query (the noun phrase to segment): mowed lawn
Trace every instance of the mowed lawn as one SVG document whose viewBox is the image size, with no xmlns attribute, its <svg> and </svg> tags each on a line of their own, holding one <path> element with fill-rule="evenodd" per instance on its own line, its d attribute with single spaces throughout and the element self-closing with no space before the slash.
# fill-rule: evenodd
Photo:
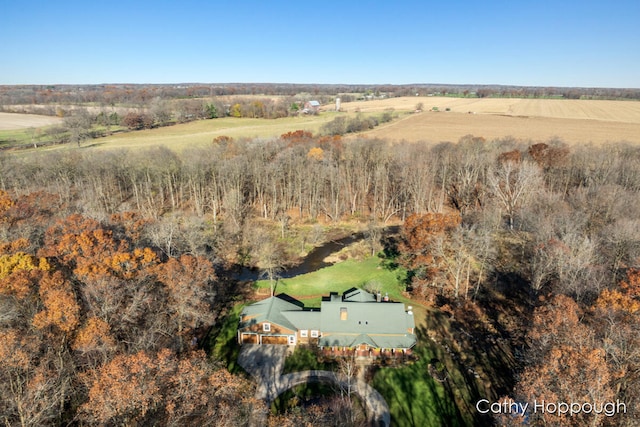
<svg viewBox="0 0 640 427">
<path fill-rule="evenodd" d="M 462 414 L 457 406 L 449 388 L 444 384 L 435 380 L 428 372 L 428 366 L 437 356 L 427 342 L 419 341 L 413 352 L 419 358 L 416 362 L 402 366 L 382 368 L 375 373 L 372 386 L 382 394 L 388 404 L 392 419 L 392 425 L 409 427 L 418 426 L 454 426 L 473 425 L 473 420 L 471 416 Z"/>
<path fill-rule="evenodd" d="M 370 257 L 363 260 L 356 260 L 350 259 L 309 273 L 296 276 L 292 278 L 278 280 L 275 292 L 276 294 L 283 293 L 296 298 L 304 302 L 305 306 L 320 307 L 321 297 L 333 292 L 341 293 L 353 287 L 362 287 L 366 285 L 376 286 L 383 294 L 388 293 L 391 299 L 397 301 L 410 301 L 402 296 L 404 274 L 402 270 L 389 271 L 380 266 L 380 259 L 376 257 Z M 269 290 L 270 285 L 268 280 L 256 281 L 256 286 L 264 292 Z"/>
</svg>

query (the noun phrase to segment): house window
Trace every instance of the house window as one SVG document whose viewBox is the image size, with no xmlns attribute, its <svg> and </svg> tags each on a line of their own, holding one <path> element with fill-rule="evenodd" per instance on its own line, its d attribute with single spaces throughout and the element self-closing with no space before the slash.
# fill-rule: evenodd
<svg viewBox="0 0 640 427">
<path fill-rule="evenodd" d="M 307 338 L 308 336 L 308 330 L 300 330 L 300 337 L 303 338 Z"/>
<path fill-rule="evenodd" d="M 348 319 L 348 315 L 347 308 L 345 307 L 341 307 L 340 310 L 340 320 L 342 320 L 344 321 Z"/>
<path fill-rule="evenodd" d="M 271 327 L 270 323 L 263 323 L 263 331 L 265 332 L 269 332 L 271 331 Z"/>
<path fill-rule="evenodd" d="M 318 338 L 319 336 L 319 331 L 317 330 L 311 330 L 311 337 L 314 338 Z"/>
</svg>

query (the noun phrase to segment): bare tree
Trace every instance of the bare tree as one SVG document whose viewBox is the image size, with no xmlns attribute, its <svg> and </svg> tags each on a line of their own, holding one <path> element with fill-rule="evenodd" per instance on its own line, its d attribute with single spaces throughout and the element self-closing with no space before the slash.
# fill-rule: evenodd
<svg viewBox="0 0 640 427">
<path fill-rule="evenodd" d="M 283 267 L 285 256 L 281 246 L 271 234 L 264 230 L 258 230 L 252 237 L 252 245 L 254 248 L 252 252 L 256 259 L 256 265 L 262 271 L 261 276 L 269 280 L 271 297 L 275 294 L 275 290 Z"/>
<path fill-rule="evenodd" d="M 498 163 L 498 166 L 489 171 L 488 178 L 489 189 L 505 210 L 510 230 L 514 228 L 514 219 L 518 211 L 531 195 L 543 186 L 543 182 L 539 167 L 533 163 L 525 162 L 506 161 Z"/>
<path fill-rule="evenodd" d="M 69 116 L 65 117 L 64 124 L 70 135 L 70 141 L 77 144 L 79 147 L 82 142 L 90 137 L 91 126 L 92 124 L 92 119 L 87 110 L 82 108 L 76 110 Z"/>
</svg>

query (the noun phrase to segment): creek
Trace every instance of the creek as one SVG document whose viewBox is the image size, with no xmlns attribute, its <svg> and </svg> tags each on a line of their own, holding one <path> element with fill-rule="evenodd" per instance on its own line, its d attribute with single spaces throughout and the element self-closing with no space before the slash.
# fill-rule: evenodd
<svg viewBox="0 0 640 427">
<path fill-rule="evenodd" d="M 329 256 L 340 251 L 347 246 L 351 245 L 365 239 L 365 234 L 362 232 L 358 232 L 338 239 L 328 241 L 320 245 L 315 247 L 304 257 L 300 263 L 290 267 L 280 272 L 279 277 L 285 279 L 312 272 L 333 265 L 334 263 L 325 261 Z M 263 279 L 261 271 L 256 268 L 243 267 L 237 277 L 238 281 L 255 281 Z M 400 226 L 387 226 L 382 229 L 382 236 L 393 234 L 397 234 L 400 230 Z"/>
</svg>

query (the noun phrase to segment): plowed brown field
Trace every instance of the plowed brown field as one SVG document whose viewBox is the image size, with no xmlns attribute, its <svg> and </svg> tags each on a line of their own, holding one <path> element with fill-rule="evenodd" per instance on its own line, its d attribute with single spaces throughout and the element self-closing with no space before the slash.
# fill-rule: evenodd
<svg viewBox="0 0 640 427">
<path fill-rule="evenodd" d="M 0 130 L 9 130 L 22 129 L 32 127 L 41 127 L 61 123 L 62 119 L 54 117 L 30 114 L 6 113 L 0 111 Z"/>
<path fill-rule="evenodd" d="M 632 101 L 561 100 L 551 99 L 453 98 L 445 97 L 405 97 L 380 100 L 343 103 L 341 108 L 346 111 L 381 111 L 390 108 L 400 111 L 412 111 L 418 103 L 422 103 L 424 111 L 414 114 L 367 132 L 367 136 L 385 138 L 390 140 L 425 141 L 458 141 L 462 136 L 470 134 L 490 139 L 508 137 L 526 140 L 542 141 L 557 137 L 568 143 L 602 143 L 610 141 L 626 141 L 640 143 L 640 102 Z M 436 106 L 438 111 L 430 111 Z"/>
</svg>

